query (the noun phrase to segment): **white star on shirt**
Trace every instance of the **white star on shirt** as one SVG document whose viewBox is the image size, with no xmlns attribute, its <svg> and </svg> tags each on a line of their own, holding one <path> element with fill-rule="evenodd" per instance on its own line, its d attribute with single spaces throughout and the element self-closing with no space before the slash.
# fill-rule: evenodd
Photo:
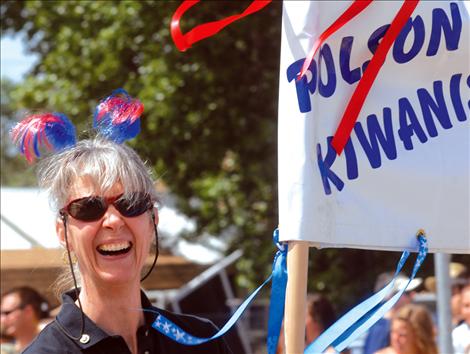
<svg viewBox="0 0 470 354">
<path fill-rule="evenodd" d="M 163 326 L 163 330 L 167 333 L 171 332 L 170 331 L 170 327 L 169 323 L 165 322 Z"/>
<path fill-rule="evenodd" d="M 180 340 L 183 339 L 185 334 L 183 333 L 185 332 L 180 332 L 178 329 L 176 332 L 176 340 Z"/>
</svg>

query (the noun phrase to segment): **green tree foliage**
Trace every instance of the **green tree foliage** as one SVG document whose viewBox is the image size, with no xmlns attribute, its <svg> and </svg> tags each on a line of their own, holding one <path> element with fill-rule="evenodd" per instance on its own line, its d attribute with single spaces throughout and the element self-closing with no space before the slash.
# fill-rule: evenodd
<svg viewBox="0 0 470 354">
<path fill-rule="evenodd" d="M 178 198 L 178 206 L 186 215 L 197 218 L 198 228 L 195 234 L 232 234 L 233 248 L 245 249 L 244 261 L 239 263 L 247 285 L 264 277 L 269 271 L 273 253 L 271 234 L 277 222 L 277 164 L 276 157 L 278 69 L 281 3 L 274 3 L 258 14 L 249 17 L 183 53 L 178 51 L 171 40 L 169 28 L 171 17 L 180 2 L 154 1 L 68 1 L 3 1 L 1 7 L 4 33 L 26 31 L 29 50 L 39 55 L 38 64 L 24 82 L 13 90 L 16 110 L 50 110 L 66 113 L 77 126 L 79 133 L 89 129 L 93 110 L 98 100 L 121 86 L 143 102 L 145 107 L 141 134 L 130 143 L 153 165 L 156 174 Z M 182 19 L 183 32 L 195 25 L 243 11 L 251 1 L 239 2 L 203 2 L 189 11 Z"/>
<path fill-rule="evenodd" d="M 78 126 L 78 132 L 89 129 L 93 110 L 98 100 L 120 86 L 142 100 L 145 106 L 141 134 L 130 143 L 152 164 L 157 175 L 178 199 L 178 207 L 187 215 L 198 220 L 196 234 L 233 234 L 231 249 L 244 249 L 245 255 L 238 265 L 240 284 L 250 287 L 260 282 L 269 273 L 274 252 L 270 236 L 277 223 L 277 111 L 281 17 L 281 2 L 275 1 L 263 10 L 232 25 L 213 37 L 196 44 L 186 52 L 180 53 L 171 41 L 169 27 L 171 17 L 180 1 L 66 1 L 2 1 L 1 10 L 4 33 L 24 31 L 29 39 L 29 51 L 39 54 L 38 64 L 24 82 L 13 90 L 15 109 L 46 109 L 66 113 Z M 383 269 L 391 270 L 398 259 L 396 254 L 354 250 L 311 251 L 310 290 L 328 292 L 340 306 L 351 304 L 371 289 L 376 275 Z M 183 33 L 198 24 L 243 11 L 251 1 L 205 1 L 190 9 L 182 19 Z"/>
<path fill-rule="evenodd" d="M 0 126 L 1 130 L 0 141 L 1 154 L 0 165 L 0 176 L 2 185 L 17 186 L 25 186 L 32 185 L 35 181 L 35 175 L 32 167 L 28 165 L 25 159 L 18 156 L 16 149 L 11 142 L 9 138 L 9 132 L 11 128 L 16 122 L 15 118 L 17 114 L 12 107 L 14 107 L 11 101 L 11 94 L 15 87 L 15 84 L 8 80 L 2 78 L 1 85 L 1 113 Z"/>
</svg>

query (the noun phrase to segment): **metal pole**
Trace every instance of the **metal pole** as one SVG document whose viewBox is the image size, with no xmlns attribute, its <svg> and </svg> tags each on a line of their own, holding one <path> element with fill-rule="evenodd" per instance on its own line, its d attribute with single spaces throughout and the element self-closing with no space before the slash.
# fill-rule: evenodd
<svg viewBox="0 0 470 354">
<path fill-rule="evenodd" d="M 435 268 L 437 292 L 436 294 L 437 302 L 438 337 L 439 353 L 452 353 L 453 351 L 451 332 L 452 328 L 451 319 L 451 308 L 450 304 L 451 294 L 451 285 L 449 272 L 450 254 L 436 253 L 434 257 L 435 263 Z"/>
<path fill-rule="evenodd" d="M 29 243 L 33 247 L 43 247 L 39 242 L 25 232 L 19 227 L 6 217 L 0 213 L 0 217 L 5 223 L 8 226 L 14 231 L 21 237 Z"/>
</svg>

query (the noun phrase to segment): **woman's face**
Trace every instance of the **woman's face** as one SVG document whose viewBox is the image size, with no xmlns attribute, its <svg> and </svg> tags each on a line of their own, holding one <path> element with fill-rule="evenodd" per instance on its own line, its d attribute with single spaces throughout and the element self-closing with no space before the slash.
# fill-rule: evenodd
<svg viewBox="0 0 470 354">
<path fill-rule="evenodd" d="M 390 334 L 391 347 L 395 350 L 397 354 L 410 354 L 415 352 L 414 350 L 413 335 L 411 326 L 405 321 L 400 319 L 393 319 L 391 325 L 391 336 Z"/>
<path fill-rule="evenodd" d="M 464 320 L 469 326 L 470 324 L 470 289 L 468 286 L 463 290 L 462 294 L 461 307 L 461 313 Z"/>
<path fill-rule="evenodd" d="M 109 205 L 107 210 L 103 217 L 96 221 L 82 221 L 67 215 L 67 235 L 70 248 L 76 255 L 84 287 L 91 281 L 94 285 L 111 285 L 128 284 L 133 281 L 139 284 L 142 269 L 146 260 L 154 234 L 154 228 L 150 212 L 146 212 L 141 215 L 133 217 L 123 217 L 113 205 Z M 70 191 L 68 202 L 84 197 L 97 195 L 92 184 L 87 177 L 77 178 Z M 101 197 L 114 197 L 123 193 L 122 185 L 118 183 Z M 57 220 L 57 230 L 60 241 L 65 246 L 64 228 L 62 220 Z M 154 209 L 156 222 L 158 221 L 156 208 Z"/>
<path fill-rule="evenodd" d="M 455 292 L 451 297 L 451 310 L 453 318 L 454 321 L 458 322 L 461 318 L 461 293 L 459 292 Z"/>
</svg>

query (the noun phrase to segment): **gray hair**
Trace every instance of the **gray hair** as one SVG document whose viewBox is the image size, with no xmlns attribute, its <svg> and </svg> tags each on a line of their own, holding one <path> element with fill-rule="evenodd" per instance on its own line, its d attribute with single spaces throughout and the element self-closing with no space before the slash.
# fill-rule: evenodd
<svg viewBox="0 0 470 354">
<path fill-rule="evenodd" d="M 52 208 L 57 212 L 68 202 L 70 187 L 81 177 L 90 177 L 97 193 L 104 194 L 117 183 L 121 183 L 125 194 L 131 196 L 133 192 L 142 192 L 150 196 L 153 203 L 158 200 L 151 173 L 144 163 L 134 150 L 123 144 L 119 144 L 101 137 L 97 137 L 80 141 L 74 146 L 52 155 L 40 161 L 38 167 L 38 178 L 39 186 L 47 190 Z"/>
</svg>

